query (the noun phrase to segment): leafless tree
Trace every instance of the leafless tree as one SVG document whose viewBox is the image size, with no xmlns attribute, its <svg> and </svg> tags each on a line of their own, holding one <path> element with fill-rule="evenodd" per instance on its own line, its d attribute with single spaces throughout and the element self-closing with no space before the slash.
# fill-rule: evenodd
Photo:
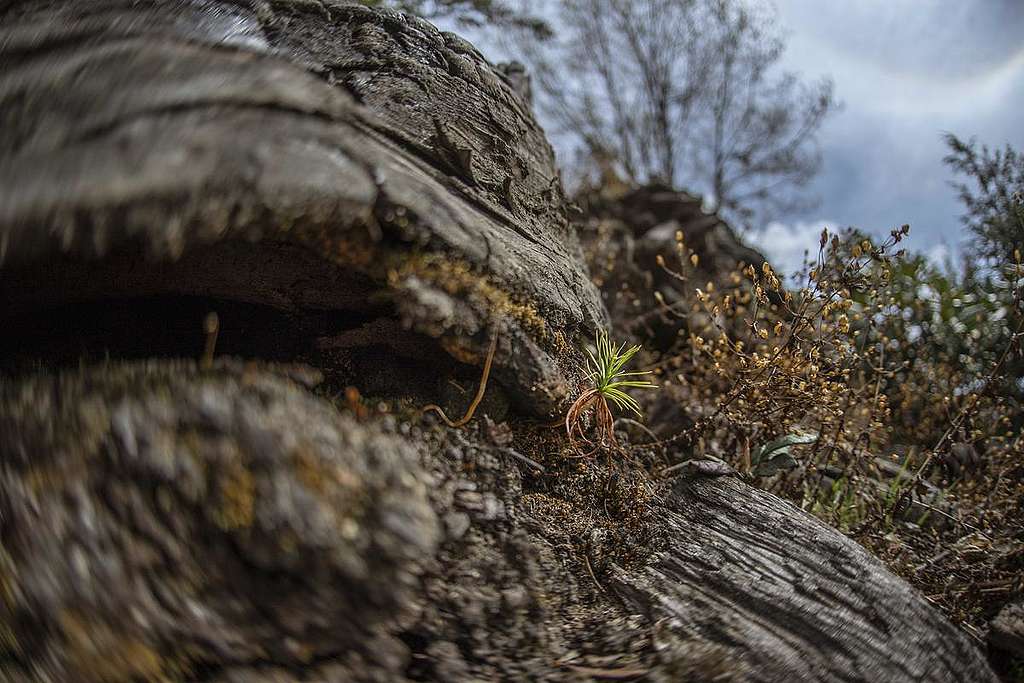
<svg viewBox="0 0 1024 683">
<path fill-rule="evenodd" d="M 576 152 L 575 176 L 587 176 L 596 168 L 611 169 L 633 182 L 662 181 L 703 193 L 714 208 L 737 224 L 748 226 L 809 205 L 805 187 L 821 167 L 816 135 L 827 115 L 836 108 L 831 79 L 807 83 L 779 68 L 784 46 L 771 11 L 739 0 L 569 0 L 559 3 L 550 24 L 556 35 L 545 42 L 519 34 L 514 48 L 527 59 L 539 97 L 539 107 L 553 134 Z"/>
</svg>

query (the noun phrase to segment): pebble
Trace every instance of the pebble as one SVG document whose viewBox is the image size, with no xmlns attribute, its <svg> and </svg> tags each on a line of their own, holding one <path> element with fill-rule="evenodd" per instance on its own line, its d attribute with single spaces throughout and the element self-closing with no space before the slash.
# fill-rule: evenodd
<svg viewBox="0 0 1024 683">
<path fill-rule="evenodd" d="M 470 526 L 470 520 L 469 516 L 461 512 L 451 512 L 444 516 L 444 523 L 448 537 L 452 539 L 460 539 L 468 530 Z"/>
<path fill-rule="evenodd" d="M 504 503 L 493 494 L 489 493 L 485 493 L 482 500 L 483 506 L 482 517 L 488 521 L 503 520 L 506 516 Z"/>
</svg>

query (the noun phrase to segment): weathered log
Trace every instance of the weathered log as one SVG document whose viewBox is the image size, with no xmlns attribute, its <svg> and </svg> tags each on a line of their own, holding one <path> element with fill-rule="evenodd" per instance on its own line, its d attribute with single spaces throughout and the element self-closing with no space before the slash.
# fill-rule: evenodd
<svg viewBox="0 0 1024 683">
<path fill-rule="evenodd" d="M 419 20 L 336 1 L 6 0 L 0 11 L 0 319 L 4 326 L 0 407 L 0 681 L 182 681 L 240 682 L 458 680 L 994 680 L 990 668 L 964 635 L 857 545 L 787 503 L 729 477 L 661 482 L 616 455 L 569 459 L 559 434 L 522 418 L 556 409 L 582 378 L 573 341 L 602 323 L 605 315 L 580 259 L 547 142 L 523 102 L 471 47 Z M 506 424 L 480 419 L 466 432 L 431 427 L 396 399 L 436 395 L 453 378 L 472 381 L 496 327 L 498 379 L 513 404 L 485 403 L 480 412 L 509 411 Z M 216 350 L 248 359 L 195 363 L 204 340 L 200 322 L 210 309 L 221 314 Z M 388 405 L 337 399 L 351 383 Z"/>
<path fill-rule="evenodd" d="M 812 516 L 793 509 L 774 496 L 728 477 L 709 480 L 698 478 L 680 482 L 667 502 L 663 521 L 674 544 L 640 571 L 615 571 L 613 584 L 629 605 L 654 617 L 670 619 L 678 635 L 715 643 L 728 651 L 727 657 L 745 669 L 744 680 L 759 681 L 803 680 L 853 681 L 884 680 L 991 680 L 975 646 L 905 584 L 859 546 Z"/>
<path fill-rule="evenodd" d="M 996 616 L 992 621 L 989 628 L 988 641 L 995 647 L 1008 652 L 1017 657 L 1024 657 L 1024 602 L 1018 601 L 1006 605 Z"/>
<path fill-rule="evenodd" d="M 339 2 L 6 2 L 0 10 L 0 111 L 0 257 L 7 314 L 54 304 L 170 292 L 266 303 L 287 311 L 307 309 L 354 312 L 362 320 L 388 307 L 390 316 L 435 339 L 460 361 L 479 357 L 492 326 L 501 328 L 496 374 L 527 408 L 546 413 L 564 399 L 577 366 L 568 342 L 582 332 L 588 338 L 604 316 L 595 290 L 586 277 L 568 224 L 551 148 L 524 103 L 468 43 L 405 15 Z M 139 256 L 157 267 L 138 269 Z"/>
</svg>

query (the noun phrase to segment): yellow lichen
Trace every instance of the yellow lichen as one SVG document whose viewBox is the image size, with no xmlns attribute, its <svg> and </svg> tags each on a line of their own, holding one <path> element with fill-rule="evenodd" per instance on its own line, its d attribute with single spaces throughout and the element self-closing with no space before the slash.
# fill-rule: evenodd
<svg viewBox="0 0 1024 683">
<path fill-rule="evenodd" d="M 116 632 L 107 624 L 87 619 L 72 611 L 65 611 L 58 618 L 66 644 L 66 651 L 68 669 L 74 672 L 77 680 L 110 683 L 126 683 L 140 681 L 147 683 L 169 683 L 185 668 L 166 659 L 155 650 L 137 637 Z"/>
<path fill-rule="evenodd" d="M 14 578 L 9 559 L 1 547 L 0 549 L 0 603 L 9 609 L 13 609 L 15 602 Z"/>
<path fill-rule="evenodd" d="M 297 476 L 300 482 L 309 489 L 321 495 L 326 495 L 331 489 L 343 491 L 346 499 L 353 501 L 359 494 L 361 487 L 361 481 L 351 470 L 318 456 L 312 446 L 300 443 L 291 453 L 291 459 Z"/>
<path fill-rule="evenodd" d="M 9 624 L 5 622 L 0 622 L 0 653 L 5 652 L 19 652 L 19 643 L 13 630 Z"/>
<path fill-rule="evenodd" d="M 561 330 L 556 330 L 553 334 L 553 345 L 558 356 L 560 357 L 566 355 L 575 353 L 576 349 L 570 344 Z"/>
<path fill-rule="evenodd" d="M 220 506 L 215 512 L 215 522 L 225 530 L 235 530 L 251 526 L 254 516 L 255 494 L 255 483 L 252 473 L 238 460 L 231 460 L 220 475 L 217 486 L 219 495 Z"/>
<path fill-rule="evenodd" d="M 324 495 L 327 489 L 329 474 L 322 465 L 321 461 L 305 449 L 299 448 L 292 452 L 291 457 L 297 478 L 308 489 L 319 495 Z"/>
</svg>

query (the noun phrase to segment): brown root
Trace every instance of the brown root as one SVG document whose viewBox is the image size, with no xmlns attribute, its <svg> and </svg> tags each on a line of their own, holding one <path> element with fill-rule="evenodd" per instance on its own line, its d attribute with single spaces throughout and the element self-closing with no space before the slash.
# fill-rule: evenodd
<svg viewBox="0 0 1024 683">
<path fill-rule="evenodd" d="M 576 446 L 582 443 L 593 447 L 586 455 L 592 454 L 602 447 L 617 447 L 617 443 L 614 434 L 614 417 L 606 399 L 596 388 L 591 388 L 585 392 L 573 402 L 566 414 L 565 423 L 566 431 L 571 443 Z M 590 408 L 594 408 L 595 418 L 594 430 L 597 436 L 597 443 L 587 438 L 584 432 L 583 417 Z"/>
<path fill-rule="evenodd" d="M 485 361 L 480 383 L 476 394 L 463 417 L 455 421 L 450 420 L 440 406 L 432 404 L 426 406 L 421 410 L 424 414 L 429 411 L 437 412 L 446 425 L 452 428 L 462 427 L 470 421 L 484 396 L 497 344 L 498 335 L 496 331 L 492 337 Z"/>
</svg>

